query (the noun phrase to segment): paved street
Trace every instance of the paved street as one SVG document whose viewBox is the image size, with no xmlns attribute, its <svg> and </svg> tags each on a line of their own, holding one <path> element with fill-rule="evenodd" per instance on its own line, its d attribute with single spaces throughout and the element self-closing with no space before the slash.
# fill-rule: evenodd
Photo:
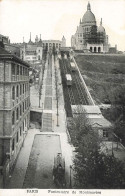
<svg viewBox="0 0 125 196">
<path fill-rule="evenodd" d="M 54 162 L 54 157 L 57 153 L 61 153 L 60 139 L 59 135 L 55 135 L 47 134 L 45 135 L 35 135 L 35 136 L 29 159 L 29 162 L 23 186 L 23 188 L 48 188 L 56 188 L 53 181 L 53 177 L 52 174 Z"/>
</svg>

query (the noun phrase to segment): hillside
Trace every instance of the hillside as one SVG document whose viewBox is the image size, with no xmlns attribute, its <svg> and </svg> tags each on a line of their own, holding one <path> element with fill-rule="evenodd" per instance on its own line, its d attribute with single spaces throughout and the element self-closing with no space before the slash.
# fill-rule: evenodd
<svg viewBox="0 0 125 196">
<path fill-rule="evenodd" d="M 113 99 L 113 95 L 116 89 L 120 87 L 121 85 L 124 86 L 125 84 L 125 55 L 77 55 L 75 58 L 76 61 L 88 87 L 93 98 L 98 104 L 105 103 L 110 103 L 110 100 Z"/>
</svg>

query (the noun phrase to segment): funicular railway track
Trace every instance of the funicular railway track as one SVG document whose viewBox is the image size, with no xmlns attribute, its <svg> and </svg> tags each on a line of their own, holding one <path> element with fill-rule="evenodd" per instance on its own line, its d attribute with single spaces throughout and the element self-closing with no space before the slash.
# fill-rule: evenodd
<svg viewBox="0 0 125 196">
<path fill-rule="evenodd" d="M 69 64 L 70 63 L 69 60 L 63 58 L 62 61 L 63 61 L 62 65 L 63 63 L 63 70 L 64 74 L 65 74 L 69 73 L 72 77 L 72 86 L 70 87 L 67 86 L 67 88 L 70 100 L 71 105 L 80 105 L 80 104 L 84 105 L 88 105 L 88 101 L 86 97 L 85 96 L 85 92 L 84 88 L 81 83 L 81 79 L 79 77 L 77 69 L 75 72 L 72 72 L 70 67 Z"/>
<path fill-rule="evenodd" d="M 84 105 L 88 105 L 88 102 L 86 98 L 85 97 L 85 91 L 81 83 L 81 81 L 78 75 L 78 73 L 73 73 L 72 76 L 73 80 L 75 80 L 75 86 L 76 86 L 79 98 L 79 100 L 80 104 Z"/>
<path fill-rule="evenodd" d="M 70 60 L 63 57 L 59 60 L 60 62 L 61 75 L 62 77 L 63 88 L 65 103 L 65 107 L 67 115 L 67 117 L 71 117 L 72 116 L 72 112 L 71 105 L 88 105 L 88 101 L 87 99 L 85 90 L 81 80 L 77 69 L 76 68 L 73 72 L 70 64 Z M 66 74 L 70 74 L 72 79 L 72 85 L 68 85 L 67 82 L 66 78 Z"/>
<path fill-rule="evenodd" d="M 73 93 L 72 86 L 69 87 L 67 86 L 66 85 L 68 93 L 70 101 L 71 106 L 72 105 L 75 105 L 75 99 Z M 62 68 L 63 67 L 64 78 L 66 74 L 69 73 L 70 75 L 70 71 L 69 67 L 67 67 L 66 59 L 62 59 L 63 64 Z"/>
</svg>

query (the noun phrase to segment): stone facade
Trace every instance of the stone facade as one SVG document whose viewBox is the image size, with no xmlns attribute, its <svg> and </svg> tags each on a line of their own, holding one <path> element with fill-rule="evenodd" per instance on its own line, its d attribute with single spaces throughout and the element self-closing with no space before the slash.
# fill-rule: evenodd
<svg viewBox="0 0 125 196">
<path fill-rule="evenodd" d="M 43 49 L 48 49 L 46 50 L 53 49 L 58 50 L 62 47 L 66 47 L 66 40 L 64 36 L 63 37 L 61 41 L 59 40 L 45 40 L 41 41 L 43 42 Z"/>
<path fill-rule="evenodd" d="M 12 168 L 15 161 L 17 157 L 21 147 L 23 143 L 24 138 L 27 133 L 29 127 L 30 109 L 30 101 L 29 80 L 29 65 L 17 57 L 10 54 L 6 51 L 3 50 L 5 49 L 0 48 L 0 167 L 2 168 L 4 165 L 7 159 L 9 159 L 9 165 L 10 169 Z"/>
</svg>

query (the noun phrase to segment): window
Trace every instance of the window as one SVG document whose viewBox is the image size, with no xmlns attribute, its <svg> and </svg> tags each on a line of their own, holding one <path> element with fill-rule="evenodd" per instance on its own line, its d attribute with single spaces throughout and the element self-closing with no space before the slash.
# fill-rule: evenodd
<svg viewBox="0 0 125 196">
<path fill-rule="evenodd" d="M 20 105 L 20 117 L 22 114 L 22 105 Z"/>
<path fill-rule="evenodd" d="M 24 101 L 23 103 L 23 114 L 24 112 Z"/>
<path fill-rule="evenodd" d="M 20 137 L 22 134 L 22 128 L 20 126 Z"/>
<path fill-rule="evenodd" d="M 26 126 L 27 120 L 25 118 L 25 128 Z"/>
<path fill-rule="evenodd" d="M 25 110 L 27 105 L 26 101 L 25 99 Z"/>
<path fill-rule="evenodd" d="M 20 119 L 19 118 L 19 109 L 17 107 L 16 114 L 16 120 Z"/>
<path fill-rule="evenodd" d="M 15 112 L 13 110 L 12 117 L 12 125 L 16 124 L 15 123 Z"/>
<path fill-rule="evenodd" d="M 15 146 L 14 139 L 12 141 L 12 151 L 14 151 Z"/>
<path fill-rule="evenodd" d="M 29 88 L 29 84 L 27 82 L 27 91 L 31 90 Z"/>
<path fill-rule="evenodd" d="M 25 93 L 27 90 L 27 85 L 25 83 Z"/>
<path fill-rule="evenodd" d="M 25 87 L 23 83 L 23 85 L 23 95 L 24 93 L 24 89 Z"/>
<path fill-rule="evenodd" d="M 19 88 L 17 84 L 16 92 L 16 96 L 19 97 Z"/>
<path fill-rule="evenodd" d="M 29 76 L 29 69 L 27 69 L 27 76 Z"/>
<path fill-rule="evenodd" d="M 40 60 L 40 55 L 38 55 L 38 60 Z"/>
<path fill-rule="evenodd" d="M 12 75 L 15 75 L 15 64 L 13 64 L 12 63 L 11 68 Z"/>
<path fill-rule="evenodd" d="M 16 140 L 17 144 L 19 140 L 19 133 L 17 131 Z"/>
<path fill-rule="evenodd" d="M 20 75 L 22 75 L 22 66 L 20 66 Z"/>
<path fill-rule="evenodd" d="M 23 132 L 24 130 L 24 121 L 23 123 Z"/>
<path fill-rule="evenodd" d="M 15 86 L 13 86 L 12 89 L 12 99 L 15 100 Z"/>
<path fill-rule="evenodd" d="M 19 75 L 19 65 L 17 65 L 17 75 Z"/>
<path fill-rule="evenodd" d="M 29 102 L 28 104 L 29 100 L 28 98 L 27 101 L 27 109 L 29 106 Z"/>
<path fill-rule="evenodd" d="M 25 75 L 25 68 L 23 66 L 23 75 Z"/>
<path fill-rule="evenodd" d="M 22 93 L 22 85 L 20 83 L 20 96 Z"/>
<path fill-rule="evenodd" d="M 103 137 L 108 137 L 108 131 L 107 130 L 103 130 Z"/>
</svg>

